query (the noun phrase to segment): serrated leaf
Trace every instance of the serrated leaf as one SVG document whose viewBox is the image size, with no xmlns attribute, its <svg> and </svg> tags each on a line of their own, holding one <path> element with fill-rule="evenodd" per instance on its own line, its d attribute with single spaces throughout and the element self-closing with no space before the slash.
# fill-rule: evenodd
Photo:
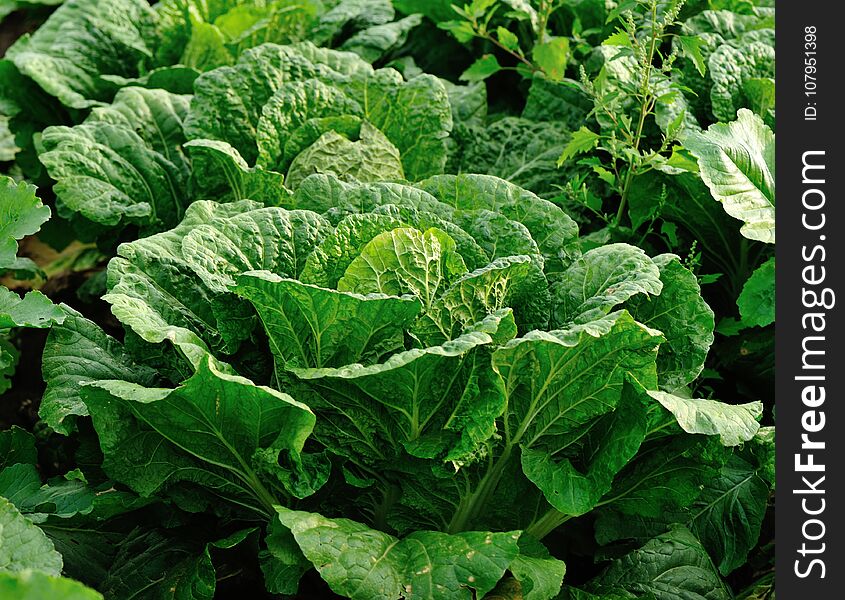
<svg viewBox="0 0 845 600">
<path fill-rule="evenodd" d="M 600 136 L 589 130 L 586 126 L 582 126 L 581 128 L 573 133 L 570 141 L 562 153 L 558 160 L 558 166 L 577 155 L 591 150 L 597 146 Z"/>
<path fill-rule="evenodd" d="M 701 45 L 704 43 L 702 39 L 696 36 L 690 36 L 680 35 L 675 37 L 680 44 L 685 56 L 692 60 L 701 77 L 705 77 L 706 68 L 705 61 L 701 51 Z"/>
</svg>

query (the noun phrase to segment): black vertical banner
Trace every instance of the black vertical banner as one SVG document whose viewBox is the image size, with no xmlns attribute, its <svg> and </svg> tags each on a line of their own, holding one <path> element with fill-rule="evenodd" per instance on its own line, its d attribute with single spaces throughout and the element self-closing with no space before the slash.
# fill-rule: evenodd
<svg viewBox="0 0 845 600">
<path fill-rule="evenodd" d="M 845 69 L 844 37 L 839 16 L 840 3 L 817 0 L 778 0 L 776 16 L 777 122 L 776 159 L 777 214 L 776 277 L 777 292 L 776 325 L 776 386 L 777 466 L 776 521 L 777 553 L 777 592 L 779 600 L 842 598 L 845 578 L 845 533 L 840 525 L 845 485 L 845 413 L 842 393 L 845 388 L 844 336 L 840 303 L 845 302 L 845 216 L 842 209 L 845 168 L 843 161 L 842 121 L 845 105 L 841 83 Z"/>
</svg>

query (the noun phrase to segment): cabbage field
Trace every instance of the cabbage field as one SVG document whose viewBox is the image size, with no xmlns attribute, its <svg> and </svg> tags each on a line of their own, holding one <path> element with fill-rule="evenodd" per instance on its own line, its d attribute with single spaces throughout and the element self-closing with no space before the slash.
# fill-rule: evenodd
<svg viewBox="0 0 845 600">
<path fill-rule="evenodd" d="M 773 1 L 760 0 L 384 0 L 0 0 L 0 600 L 328 599 L 381 600 L 774 600 L 774 401 L 775 85 Z"/>
</svg>

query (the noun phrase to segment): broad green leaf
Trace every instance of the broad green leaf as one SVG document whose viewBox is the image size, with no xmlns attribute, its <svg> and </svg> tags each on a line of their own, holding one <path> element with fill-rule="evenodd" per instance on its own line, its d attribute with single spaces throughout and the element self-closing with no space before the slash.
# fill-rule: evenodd
<svg viewBox="0 0 845 600">
<path fill-rule="evenodd" d="M 75 429 L 75 418 L 88 414 L 80 389 L 85 383 L 96 380 L 119 379 L 147 386 L 153 385 L 157 379 L 155 373 L 147 367 L 136 364 L 122 345 L 104 332 L 96 325 L 71 308 L 62 305 L 65 316 L 63 324 L 53 326 L 47 338 L 42 359 L 42 375 L 47 385 L 39 410 L 39 415 L 53 430 L 66 435 Z"/>
<path fill-rule="evenodd" d="M 775 185 L 774 134 L 756 115 L 742 108 L 738 113 L 736 122 L 712 124 L 705 133 L 686 137 L 685 146 L 697 156 L 702 178 L 717 201 L 721 202 L 724 210 L 731 216 L 744 222 L 740 232 L 747 238 L 768 243 L 775 243 Z"/>
<path fill-rule="evenodd" d="M 79 213 L 88 221 L 109 226 L 132 223 L 140 225 L 144 230 L 155 231 L 174 226 L 183 216 L 188 203 L 187 188 L 189 166 L 180 146 L 186 141 L 181 129 L 188 108 L 189 97 L 171 94 L 165 91 L 131 87 L 121 91 L 111 106 L 98 108 L 81 124 L 73 127 L 49 127 L 43 133 L 39 157 L 56 183 L 53 190 L 57 193 L 59 213 Z"/>
<path fill-rule="evenodd" d="M 336 369 L 292 369 L 301 384 L 295 393 L 319 415 L 314 436 L 335 453 L 369 464 L 388 464 L 399 456 L 403 446 L 410 454 L 428 458 L 442 457 L 455 461 L 466 458 L 495 432 L 495 418 L 501 415 L 504 399 L 495 382 L 489 376 L 489 358 L 481 350 L 492 343 L 499 330 L 515 331 L 509 310 L 490 316 L 463 335 L 438 346 L 395 353 L 383 363 L 366 366 L 355 364 Z"/>
<path fill-rule="evenodd" d="M 523 533 L 519 540 L 519 555 L 509 564 L 509 570 L 513 576 L 520 584 L 520 591 L 522 600 L 544 600 L 550 598 L 555 598 L 560 591 L 566 570 L 566 566 L 563 562 L 551 556 L 545 546 Z"/>
<path fill-rule="evenodd" d="M 772 257 L 755 270 L 746 282 L 737 300 L 742 323 L 749 327 L 764 327 L 775 322 L 775 259 Z"/>
<path fill-rule="evenodd" d="M 197 373 L 177 389 L 146 388 L 137 384 L 116 380 L 92 382 L 84 387 L 83 397 L 96 429 L 104 456 L 103 467 L 113 478 L 126 484 L 143 496 L 163 491 L 180 482 L 191 482 L 222 500 L 264 515 L 276 501 L 276 494 L 285 492 L 278 482 L 259 477 L 254 462 L 256 453 L 261 451 L 300 453 L 315 423 L 315 416 L 306 406 L 275 390 L 255 385 L 247 379 L 219 372 L 211 359 L 200 362 Z"/>
<path fill-rule="evenodd" d="M 295 157 L 285 154 L 286 144 L 290 136 L 310 119 L 343 115 L 362 116 L 363 110 L 361 104 L 346 95 L 342 90 L 315 79 L 302 81 L 294 81 L 286 83 L 280 87 L 264 106 L 257 126 L 256 137 L 258 148 L 258 163 L 265 167 L 280 171 L 286 171 Z"/>
<path fill-rule="evenodd" d="M 755 467 L 737 456 L 733 456 L 721 470 L 718 476 L 707 481 L 701 495 L 691 507 L 688 525 L 711 555 L 723 575 L 727 575 L 745 563 L 751 550 L 756 546 L 767 507 L 769 495 L 768 485 L 757 473 Z"/>
<path fill-rule="evenodd" d="M 254 163 L 257 156 L 256 134 L 263 107 L 280 87 L 288 82 L 309 79 L 317 76 L 317 67 L 293 47 L 269 44 L 245 52 L 235 65 L 218 68 L 203 74 L 194 82 L 195 96 L 191 111 L 185 124 L 185 130 L 189 139 L 208 138 L 226 142 L 233 146 L 249 164 Z M 237 104 L 232 103 L 232 98 L 239 98 Z"/>
<path fill-rule="evenodd" d="M 58 576 L 62 569 L 62 557 L 55 549 L 52 543 L 42 531 L 19 511 L 13 504 L 4 498 L 0 498 L 0 553 L 0 573 L 11 573 L 32 570 L 37 571 L 50 575 Z"/>
<path fill-rule="evenodd" d="M 564 77 L 567 64 L 569 57 L 569 38 L 565 37 L 554 37 L 540 44 L 535 45 L 532 51 L 532 55 L 535 62 L 552 81 L 561 81 Z"/>
<path fill-rule="evenodd" d="M 8 177 L 0 176 L 0 271 L 14 267 L 17 261 L 18 241 L 29 235 L 36 233 L 45 222 L 50 218 L 51 212 L 49 207 L 43 205 L 41 201 L 36 195 L 36 186 L 22 182 L 16 182 Z"/>
<path fill-rule="evenodd" d="M 652 387 L 656 384 L 655 359 L 658 345 L 662 339 L 659 333 L 637 323 L 623 310 L 594 321 L 551 332 L 535 331 L 511 341 L 493 352 L 492 365 L 504 383 L 508 411 L 505 426 L 506 442 L 526 448 L 543 449 L 553 453 L 571 444 L 573 434 L 595 418 L 615 410 L 621 396 L 625 373 L 631 373 L 643 386 Z"/>
<path fill-rule="evenodd" d="M 365 80 L 356 87 L 366 89 L 365 118 L 382 131 L 400 152 L 404 173 L 408 181 L 416 181 L 443 173 L 447 157 L 447 139 L 453 125 L 451 108 L 446 88 L 438 78 L 427 74 L 420 75 L 400 84 L 392 71 L 385 69 L 391 76 L 374 77 L 372 82 Z"/>
<path fill-rule="evenodd" d="M 294 277 L 301 271 L 307 256 L 328 228 L 326 220 L 311 212 L 261 206 L 254 202 L 246 200 L 227 204 L 199 201 L 190 206 L 182 223 L 173 230 L 119 246 L 118 256 L 109 263 L 109 294 L 104 297 L 120 314 L 118 318 L 148 342 L 156 344 L 176 335 L 177 340 L 192 336 L 206 343 L 191 341 L 191 345 L 207 346 L 213 351 L 220 350 L 231 354 L 250 334 L 255 324 L 254 313 L 228 290 L 239 274 L 252 270 L 266 270 L 283 276 Z"/>
<path fill-rule="evenodd" d="M 15 464 L 0 471 L 0 496 L 13 504 L 20 512 L 33 512 L 25 509 L 33 507 L 28 506 L 28 502 L 31 497 L 37 494 L 41 486 L 41 479 L 35 464 Z"/>
<path fill-rule="evenodd" d="M 37 464 L 37 453 L 35 445 L 35 439 L 33 435 L 20 427 L 13 425 L 10 429 L 6 430 L 0 431 L 0 469 L 16 464 Z"/>
<path fill-rule="evenodd" d="M 120 547 L 110 566 L 107 577 L 98 584 L 106 598 L 130 598 L 145 594 L 155 597 L 167 597 L 192 600 L 213 600 L 216 584 L 216 575 L 207 547 L 189 538 L 183 539 L 159 530 L 136 528 L 121 540 Z"/>
<path fill-rule="evenodd" d="M 6 56 L 22 74 L 33 80 L 49 94 L 68 107 L 83 109 L 109 101 L 117 87 L 103 79 L 100 75 L 109 74 L 131 77 L 138 74 L 138 65 L 150 54 L 144 34 L 153 24 L 153 14 L 147 3 L 140 0 L 70 0 L 55 11 L 33 34 L 22 37 L 7 51 Z"/>
<path fill-rule="evenodd" d="M 713 84 L 710 90 L 710 98 L 713 115 L 720 121 L 731 121 L 737 117 L 737 110 L 751 105 L 745 95 L 745 83 L 752 79 L 773 78 L 775 74 L 775 50 L 773 45 L 759 41 L 744 42 L 737 48 L 725 43 L 710 55 L 708 63 Z"/>
<path fill-rule="evenodd" d="M 220 202 L 249 199 L 271 206 L 283 205 L 287 200 L 290 193 L 284 186 L 284 176 L 280 173 L 258 166 L 250 168 L 236 150 L 227 143 L 213 140 L 194 140 L 183 144 L 190 154 L 192 161 L 192 179 L 197 195 L 203 198 L 212 198 Z"/>
<path fill-rule="evenodd" d="M 673 390 L 689 384 L 700 374 L 714 339 L 714 314 L 701 295 L 700 287 L 695 275 L 682 265 L 678 257 L 670 254 L 658 255 L 653 260 L 660 270 L 660 277 L 663 287 L 659 295 L 655 297 L 636 296 L 630 299 L 625 306 L 636 320 L 647 326 L 661 331 L 666 339 L 658 351 L 657 365 L 659 382 L 664 389 Z"/>
<path fill-rule="evenodd" d="M 539 122 L 518 117 L 505 117 L 489 125 L 469 126 L 458 126 L 451 136 L 459 142 L 459 155 L 450 157 L 454 170 L 462 172 L 484 173 L 501 178 L 543 197 L 557 195 L 562 174 L 556 163 L 564 148 L 571 133 L 566 125 L 555 122 Z"/>
<path fill-rule="evenodd" d="M 620 243 L 602 246 L 586 252 L 566 269 L 551 280 L 550 288 L 552 299 L 551 321 L 553 326 L 562 327 L 572 323 L 584 322 L 599 318 L 627 300 L 640 294 L 655 296 L 660 294 L 663 286 L 658 266 L 640 248 Z"/>
<path fill-rule="evenodd" d="M 600 593 L 627 592 L 640 596 L 649 594 L 656 600 L 731 600 L 732 594 L 720 577 L 706 551 L 692 533 L 686 528 L 678 527 L 649 541 L 641 548 L 615 561 L 601 574 L 591 582 L 590 588 Z"/>
<path fill-rule="evenodd" d="M 63 323 L 66 314 L 48 298 L 39 291 L 31 291 L 22 297 L 4 287 L 0 287 L 0 330 L 15 327 L 42 328 L 48 328 L 54 323 Z"/>
<path fill-rule="evenodd" d="M 185 128 L 189 138 L 209 138 L 229 142 L 250 164 L 260 155 L 256 140 L 263 129 L 267 129 L 262 145 L 267 147 L 263 160 L 275 160 L 284 145 L 279 143 L 286 131 L 284 99 L 273 100 L 275 95 L 285 84 L 317 79 L 341 92 L 363 108 L 362 116 L 384 134 L 399 151 L 405 175 L 413 181 L 442 172 L 446 159 L 446 138 L 452 127 L 451 110 L 446 89 L 438 79 L 429 75 L 421 75 L 405 82 L 399 73 L 390 69 L 373 70 L 372 66 L 352 53 L 318 48 L 307 42 L 291 46 L 265 45 L 245 52 L 234 66 L 216 69 L 200 76 L 195 83 L 195 99 Z M 269 122 L 261 126 L 266 104 Z M 282 101 L 281 111 L 272 107 Z M 232 104 L 232 97 L 241 99 L 237 104 Z M 295 113 L 308 102 L 297 105 Z"/>
<path fill-rule="evenodd" d="M 774 111 L 776 98 L 775 81 L 773 77 L 765 77 L 761 78 L 749 78 L 743 82 L 743 92 L 747 99 L 749 107 L 752 111 L 761 116 L 769 127 L 774 128 Z"/>
<path fill-rule="evenodd" d="M 311 30 L 308 37 L 317 44 L 330 46 L 332 42 L 347 32 L 357 30 L 365 30 L 369 28 L 387 24 L 394 19 L 395 13 L 390 0 L 340 0 L 329 4 L 334 5 L 319 17 L 318 21 Z"/>
<path fill-rule="evenodd" d="M 495 56 L 490 54 L 486 54 L 479 58 L 467 69 L 463 73 L 460 77 L 461 81 L 473 82 L 482 81 L 497 73 L 503 69 Z"/>
<path fill-rule="evenodd" d="M 307 176 L 317 173 L 333 174 L 341 179 L 366 182 L 388 181 L 393 180 L 400 181 L 405 179 L 399 151 L 381 131 L 365 121 L 361 124 L 359 140 L 351 141 L 335 131 L 329 131 L 320 136 L 314 143 L 293 159 L 287 177 L 288 186 L 294 190 Z"/>
<path fill-rule="evenodd" d="M 741 405 L 734 405 L 707 399 L 688 399 L 658 391 L 648 391 L 649 395 L 656 400 L 668 411 L 672 414 L 682 429 L 689 434 L 718 435 L 724 446 L 735 446 L 752 439 L 759 429 L 759 421 L 764 407 L 760 401 Z"/>
<path fill-rule="evenodd" d="M 264 577 L 265 586 L 268 592 L 275 594 L 297 594 L 300 580 L 303 574 L 313 567 L 303 554 L 292 534 L 279 520 L 274 518 L 270 522 L 265 540 L 267 550 L 259 552 L 259 560 Z"/>
<path fill-rule="evenodd" d="M 50 575 L 34 570 L 25 570 L 15 573 L 0 573 L 0 597 L 18 600 L 43 600 L 47 598 L 61 598 L 61 600 L 103 600 L 103 596 L 98 592 L 73 580 L 57 576 Z"/>
<path fill-rule="evenodd" d="M 264 325 L 279 373 L 288 368 L 307 368 L 340 367 L 354 363 L 374 364 L 404 348 L 404 330 L 408 329 L 420 310 L 420 301 L 407 297 L 399 298 L 376 294 L 365 296 L 325 289 L 264 272 L 246 272 L 238 278 L 235 291 L 254 305 Z"/>
<path fill-rule="evenodd" d="M 401 540 L 347 519 L 328 519 L 319 515 L 277 507 L 278 518 L 292 533 L 303 553 L 335 592 L 353 600 L 392 600 L 401 596 L 411 600 L 423 599 L 432 600 L 443 597 L 464 598 L 482 597 L 493 588 L 518 553 L 519 532 L 496 533 L 468 532 L 451 535 L 432 531 L 417 531 Z"/>
<path fill-rule="evenodd" d="M 399 20 L 373 26 L 358 32 L 345 41 L 340 47 L 341 50 L 353 52 L 369 62 L 374 63 L 397 48 L 401 47 L 406 41 L 410 32 L 422 23 L 422 17 L 418 13 Z"/>
<path fill-rule="evenodd" d="M 681 508 L 691 505 L 702 492 L 702 482 L 717 476 L 726 452 L 719 442 L 705 437 L 678 436 L 667 439 L 661 438 L 644 443 L 634 460 L 615 478 L 611 490 L 600 503 L 627 516 L 636 516 L 654 519 L 677 511 Z"/>
<path fill-rule="evenodd" d="M 375 236 L 362 250 L 361 254 L 350 263 L 343 276 L 338 282 L 338 290 L 363 294 L 380 293 L 396 296 L 411 294 L 419 298 L 425 312 L 430 311 L 438 297 L 454 282 L 466 272 L 466 266 L 458 253 L 454 241 L 444 232 L 434 229 L 423 232 L 410 228 L 399 228 Z"/>
<path fill-rule="evenodd" d="M 634 381 L 626 381 L 623 386 L 622 394 L 614 411 L 597 421 L 581 439 L 582 447 L 577 456 L 578 463 L 585 465 L 582 473 L 567 457 L 557 461 L 545 451 L 523 448 L 521 454 L 522 468 L 527 477 L 539 487 L 550 504 L 563 514 L 577 516 L 590 512 L 610 489 L 615 476 L 636 454 L 647 433 L 645 390 Z"/>
<path fill-rule="evenodd" d="M 577 224 L 558 206 L 508 182 L 491 175 L 446 175 L 434 177 L 417 184 L 420 189 L 426 191 L 440 201 L 460 211 L 484 209 L 500 213 L 509 219 L 523 224 L 531 234 L 545 259 L 545 273 L 561 271 L 580 255 Z"/>
<path fill-rule="evenodd" d="M 589 130 L 586 126 L 582 126 L 581 128 L 573 133 L 571 139 L 559 157 L 557 163 L 559 167 L 562 164 L 581 153 L 587 152 L 595 148 L 600 138 L 599 135 Z"/>
<path fill-rule="evenodd" d="M 361 252 L 364 247 L 376 236 L 390 230 L 400 228 L 405 225 L 401 219 L 394 215 L 365 213 L 349 215 L 339 222 L 332 233 L 328 234 L 307 258 L 300 277 L 302 282 L 327 288 L 334 289 L 350 264 Z"/>
</svg>

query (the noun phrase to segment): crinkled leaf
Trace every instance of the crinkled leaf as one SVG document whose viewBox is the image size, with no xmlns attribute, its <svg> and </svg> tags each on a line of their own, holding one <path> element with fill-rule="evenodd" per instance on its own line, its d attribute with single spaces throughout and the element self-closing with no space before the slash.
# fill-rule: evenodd
<svg viewBox="0 0 845 600">
<path fill-rule="evenodd" d="M 700 286 L 695 275 L 682 265 L 678 257 L 670 254 L 658 255 L 653 260 L 660 270 L 660 279 L 663 285 L 661 293 L 655 297 L 638 296 L 630 299 L 625 306 L 638 321 L 662 332 L 666 339 L 659 349 L 657 361 L 659 383 L 664 388 L 670 390 L 679 388 L 692 382 L 701 372 L 714 338 L 714 314 L 701 295 Z"/>
<path fill-rule="evenodd" d="M 194 140 L 184 144 L 192 157 L 192 180 L 198 196 L 222 202 L 248 199 L 257 201 L 269 206 L 277 206 L 282 204 L 289 198 L 289 192 L 284 185 L 284 176 L 280 173 L 258 166 L 250 168 L 234 148 L 227 143 L 213 140 Z"/>
<path fill-rule="evenodd" d="M 574 322 L 584 322 L 599 318 L 620 304 L 639 294 L 658 296 L 663 287 L 658 266 L 639 248 L 626 244 L 618 243 L 598 247 L 587 252 L 579 258 L 564 271 L 552 278 L 550 288 L 553 305 L 551 319 L 553 326 L 562 327 Z"/>
<path fill-rule="evenodd" d="M 315 423 L 315 417 L 308 408 L 280 392 L 255 385 L 247 379 L 219 372 L 210 359 L 201 362 L 195 375 L 177 389 L 148 388 L 124 381 L 98 381 L 84 386 L 83 397 L 96 429 L 104 456 L 103 467 L 110 475 L 145 496 L 165 489 L 181 481 L 192 482 L 218 497 L 264 515 L 274 502 L 274 495 L 256 474 L 253 456 L 260 450 L 300 452 Z"/>
<path fill-rule="evenodd" d="M 100 77 L 103 73 L 131 77 L 138 74 L 138 66 L 150 53 L 144 36 L 152 25 L 153 14 L 147 3 L 140 0 L 70 0 L 60 7 L 33 34 L 20 38 L 7 52 L 6 57 L 11 60 L 20 72 L 36 82 L 49 94 L 56 97 L 65 105 L 73 108 L 84 109 L 109 100 L 117 88 Z"/>
<path fill-rule="evenodd" d="M 75 427 L 76 416 L 88 415 L 87 409 L 81 395 L 81 386 L 88 382 L 98 380 L 118 379 L 146 386 L 152 386 L 156 380 L 155 372 L 147 367 L 136 364 L 120 343 L 108 335 L 97 325 L 69 307 L 62 305 L 66 317 L 61 325 L 53 326 L 47 338 L 42 359 L 42 375 L 47 385 L 39 410 L 39 415 L 51 428 L 60 433 L 69 434 Z"/>
<path fill-rule="evenodd" d="M 182 223 L 173 230 L 119 246 L 118 255 L 109 265 L 109 294 L 104 298 L 121 312 L 120 319 L 149 343 L 159 343 L 170 336 L 183 337 L 184 332 L 203 340 L 213 350 L 219 349 L 232 353 L 242 341 L 248 338 L 254 325 L 254 313 L 228 291 L 238 274 L 252 270 L 267 270 L 283 276 L 296 276 L 304 265 L 305 259 L 328 227 L 328 223 L 316 214 L 305 211 L 291 211 L 274 207 L 264 208 L 250 200 L 231 203 L 195 202 L 190 206 Z"/>
<path fill-rule="evenodd" d="M 98 108 L 82 124 L 72 127 L 49 127 L 42 134 L 43 149 L 39 157 L 56 183 L 54 189 L 58 197 L 60 213 L 79 213 L 91 222 L 112 226 L 122 222 L 138 224 L 151 231 L 174 226 L 183 216 L 189 200 L 187 196 L 188 162 L 181 149 L 185 139 L 181 128 L 188 109 L 189 97 L 158 90 L 131 87 L 121 91 L 111 106 Z"/>
<path fill-rule="evenodd" d="M 335 369 L 292 369 L 300 380 L 302 391 L 296 394 L 319 415 L 314 437 L 335 452 L 373 465 L 396 458 L 403 446 L 412 454 L 431 458 L 443 454 L 456 461 L 470 454 L 495 431 L 495 420 L 503 410 L 503 396 L 494 381 L 484 375 L 490 366 L 480 349 L 490 344 L 500 328 L 513 332 L 512 317 L 508 311 L 487 318 L 467 333 L 442 345 L 396 353 L 383 363 L 366 366 L 355 364 Z"/>
<path fill-rule="evenodd" d="M 739 109 L 736 122 L 712 124 L 705 133 L 688 136 L 685 146 L 697 156 L 702 178 L 717 201 L 721 202 L 724 209 L 728 214 L 744 223 L 740 231 L 747 238 L 768 243 L 775 243 L 775 170 L 774 149 L 775 135 L 756 115 L 745 109 Z"/>
<path fill-rule="evenodd" d="M 279 372 L 289 367 L 308 368 L 339 367 L 353 363 L 375 363 L 404 348 L 404 332 L 416 318 L 421 305 L 416 299 L 391 297 L 380 294 L 365 296 L 325 289 L 264 272 L 246 272 L 239 277 L 235 291 L 255 306 L 264 325 Z"/>
<path fill-rule="evenodd" d="M 4 498 L 0 498 L 0 557 L 0 573 L 18 572 L 32 569 L 50 575 L 58 576 L 62 569 L 62 557 L 55 549 L 52 543 L 42 531 L 19 511 L 13 504 Z"/>
<path fill-rule="evenodd" d="M 383 133 L 365 121 L 361 124 L 359 140 L 353 141 L 334 131 L 329 131 L 320 136 L 315 142 L 293 159 L 287 177 L 288 186 L 294 190 L 307 176 L 317 173 L 327 173 L 335 175 L 341 179 L 365 182 L 387 181 L 394 180 L 400 181 L 404 179 L 403 167 L 398 150 Z"/>
<path fill-rule="evenodd" d="M 399 20 L 373 26 L 358 32 L 345 41 L 340 47 L 341 50 L 353 52 L 369 62 L 374 63 L 393 50 L 405 43 L 411 30 L 419 26 L 422 21 L 421 15 L 415 14 Z"/>
<path fill-rule="evenodd" d="M 460 210 L 484 209 L 500 213 L 511 220 L 521 223 L 527 228 L 546 260 L 545 269 L 547 274 L 562 270 L 580 255 L 577 224 L 559 207 L 513 184 L 493 176 L 469 175 L 446 175 L 434 177 L 417 184 L 420 189 L 426 191 L 441 202 Z"/>
<path fill-rule="evenodd" d="M 311 119 L 341 115 L 360 116 L 364 113 L 361 104 L 350 98 L 341 90 L 316 79 L 310 79 L 303 81 L 293 81 L 283 84 L 267 102 L 264 106 L 257 126 L 256 139 L 258 146 L 258 163 L 263 166 L 281 171 L 287 170 L 295 156 L 287 155 L 285 151 L 288 140 L 293 133 Z"/>
<path fill-rule="evenodd" d="M 277 507 L 278 518 L 292 533 L 303 553 L 335 592 L 355 600 L 392 600 L 401 596 L 408 599 L 465 598 L 481 597 L 492 589 L 519 552 L 518 544 L 519 532 L 498 533 L 468 532 L 451 535 L 432 531 L 417 531 L 401 540 L 347 519 L 328 519 L 319 515 Z"/>
<path fill-rule="evenodd" d="M 423 232 L 410 228 L 398 228 L 375 236 L 348 266 L 343 276 L 338 282 L 338 290 L 362 294 L 381 293 L 396 296 L 411 294 L 420 299 L 424 310 L 429 311 L 436 300 L 450 285 L 466 272 L 466 266 L 458 253 L 454 241 L 444 232 L 434 229 Z"/>
<path fill-rule="evenodd" d="M 36 233 L 40 228 L 50 217 L 51 212 L 49 207 L 43 205 L 41 201 L 36 195 L 36 186 L 23 182 L 16 182 L 8 177 L 0 176 L 0 271 L 13 267 L 16 263 L 18 246 L 17 242 L 27 236 Z"/>
<path fill-rule="evenodd" d="M 688 399 L 659 391 L 648 391 L 649 395 L 656 400 L 673 415 L 682 429 L 691 434 L 718 435 L 724 446 L 735 446 L 752 439 L 759 429 L 759 421 L 764 407 L 760 401 L 739 405 L 734 405 L 707 399 Z"/>
<path fill-rule="evenodd" d="M 591 582 L 590 588 L 601 593 L 622 591 L 632 593 L 638 596 L 649 594 L 657 600 L 730 600 L 733 595 L 722 581 L 706 551 L 692 533 L 686 528 L 678 527 L 649 541 L 641 548 L 612 563 L 604 572 Z"/>
<path fill-rule="evenodd" d="M 563 150 L 570 133 L 566 126 L 555 122 L 538 122 L 518 117 L 505 117 L 489 125 L 457 127 L 453 134 L 460 142 L 459 155 L 450 157 L 452 169 L 463 172 L 486 173 L 503 179 L 544 197 L 559 193 L 561 173 L 556 163 Z"/>
<path fill-rule="evenodd" d="M 618 405 L 626 372 L 630 373 L 645 387 L 656 385 L 655 359 L 658 345 L 662 339 L 659 333 L 637 323 L 623 310 L 594 321 L 551 332 L 535 331 L 511 341 L 493 353 L 493 367 L 503 380 L 508 401 L 507 428 L 511 443 L 555 453 L 573 442 L 573 434 L 598 416 L 611 412 Z"/>
</svg>

